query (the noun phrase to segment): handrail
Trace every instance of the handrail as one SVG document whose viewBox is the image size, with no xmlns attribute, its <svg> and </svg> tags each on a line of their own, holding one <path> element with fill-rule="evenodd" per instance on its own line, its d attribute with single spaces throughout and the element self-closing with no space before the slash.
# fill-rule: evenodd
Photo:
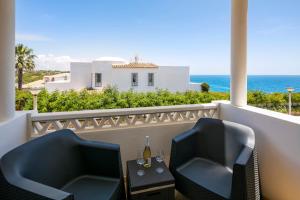
<svg viewBox="0 0 300 200">
<path fill-rule="evenodd" d="M 43 113 L 34 113 L 31 115 L 32 129 L 32 135 L 42 135 L 57 130 L 65 128 L 72 129 L 77 132 L 86 131 L 97 129 L 118 128 L 146 125 L 154 125 L 166 123 L 177 123 L 191 121 L 195 121 L 202 117 L 216 117 L 217 113 L 217 104 L 213 103 L 209 103 L 207 104 L 200 104 L 182 105 L 170 106 L 148 107 L 136 108 L 114 109 L 80 111 L 65 112 Z"/>
</svg>

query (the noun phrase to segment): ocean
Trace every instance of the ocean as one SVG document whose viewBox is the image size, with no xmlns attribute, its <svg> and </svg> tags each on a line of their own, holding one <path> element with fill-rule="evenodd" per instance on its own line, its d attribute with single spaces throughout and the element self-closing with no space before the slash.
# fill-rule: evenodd
<svg viewBox="0 0 300 200">
<path fill-rule="evenodd" d="M 278 92 L 286 92 L 286 87 L 291 87 L 295 88 L 295 92 L 300 92 L 300 75 L 248 75 L 248 91 L 262 91 L 267 93 Z M 210 86 L 210 90 L 217 92 L 230 92 L 230 75 L 190 75 L 190 81 L 196 83 L 200 83 L 207 82 Z"/>
</svg>

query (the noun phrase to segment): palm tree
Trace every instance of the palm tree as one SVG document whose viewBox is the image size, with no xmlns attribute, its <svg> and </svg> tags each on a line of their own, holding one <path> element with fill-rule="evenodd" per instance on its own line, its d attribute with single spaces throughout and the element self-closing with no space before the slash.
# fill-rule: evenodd
<svg viewBox="0 0 300 200">
<path fill-rule="evenodd" d="M 33 50 L 29 48 L 22 44 L 18 44 L 15 48 L 15 52 L 16 60 L 15 67 L 17 72 L 18 84 L 18 89 L 20 90 L 22 89 L 23 77 L 23 72 L 26 71 L 30 71 L 34 69 L 35 68 L 35 64 L 34 60 L 36 56 L 33 54 Z"/>
</svg>

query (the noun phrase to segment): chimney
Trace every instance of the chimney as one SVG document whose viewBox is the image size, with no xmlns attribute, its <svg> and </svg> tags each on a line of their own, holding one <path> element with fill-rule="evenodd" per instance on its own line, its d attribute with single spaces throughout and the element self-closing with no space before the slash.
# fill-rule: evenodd
<svg viewBox="0 0 300 200">
<path fill-rule="evenodd" d="M 137 63 L 139 62 L 139 58 L 137 54 L 134 58 L 136 64 Z"/>
</svg>

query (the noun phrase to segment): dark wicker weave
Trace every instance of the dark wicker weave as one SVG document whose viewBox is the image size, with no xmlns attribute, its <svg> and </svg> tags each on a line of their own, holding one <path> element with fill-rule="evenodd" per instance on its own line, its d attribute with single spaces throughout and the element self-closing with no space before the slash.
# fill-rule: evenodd
<svg viewBox="0 0 300 200">
<path fill-rule="evenodd" d="M 260 191 L 258 171 L 257 157 L 255 149 L 255 139 L 253 130 L 248 127 L 238 124 L 222 120 L 202 118 L 196 124 L 193 128 L 179 135 L 172 140 L 172 146 L 170 162 L 170 169 L 175 178 L 175 185 L 177 190 L 190 199 L 221 200 L 260 200 Z"/>
<path fill-rule="evenodd" d="M 98 142 L 86 141 L 81 139 L 70 130 L 61 130 L 33 140 L 20 146 L 4 155 L 0 161 L 0 200 L 7 200 L 74 200 L 115 199 L 125 199 L 125 194 L 119 145 Z"/>
</svg>

